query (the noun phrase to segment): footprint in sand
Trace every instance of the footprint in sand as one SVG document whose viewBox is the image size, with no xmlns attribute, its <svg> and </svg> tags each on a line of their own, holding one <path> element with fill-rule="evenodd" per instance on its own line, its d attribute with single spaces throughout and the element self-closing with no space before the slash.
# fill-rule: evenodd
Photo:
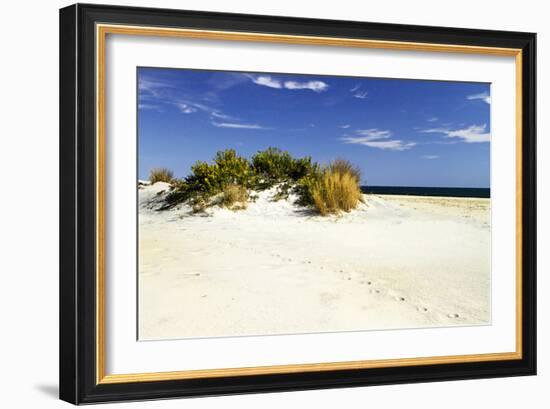
<svg viewBox="0 0 550 409">
<path fill-rule="evenodd" d="M 199 272 L 191 271 L 193 272 L 189 272 L 183 273 L 183 275 L 188 276 L 192 276 L 196 277 L 201 276 L 201 273 Z"/>
</svg>

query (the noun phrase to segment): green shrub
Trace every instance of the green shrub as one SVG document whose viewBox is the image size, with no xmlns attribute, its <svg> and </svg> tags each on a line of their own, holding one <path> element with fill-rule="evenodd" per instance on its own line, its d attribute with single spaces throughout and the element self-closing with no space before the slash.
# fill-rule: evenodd
<svg viewBox="0 0 550 409">
<path fill-rule="evenodd" d="M 166 168 L 153 168 L 155 169 L 151 169 L 149 176 L 149 181 L 153 184 L 157 182 L 163 182 L 170 183 L 173 179 L 173 172 L 170 170 Z"/>
<path fill-rule="evenodd" d="M 277 148 L 271 147 L 263 151 L 258 151 L 251 159 L 253 169 L 257 179 L 254 187 L 260 190 L 268 188 L 278 183 L 287 182 L 296 182 L 314 171 L 316 164 L 312 162 L 311 157 L 297 158 L 293 158 L 287 151 L 283 151 Z"/>
<path fill-rule="evenodd" d="M 293 164 L 293 160 L 290 154 L 286 151 L 282 151 L 278 148 L 270 147 L 263 151 L 258 151 L 251 159 L 253 169 L 257 176 L 272 185 L 273 184 L 286 179 L 291 171 Z"/>
<path fill-rule="evenodd" d="M 304 177 L 308 176 L 316 171 L 318 167 L 318 163 L 312 163 L 311 157 L 307 156 L 308 157 L 294 159 L 291 170 L 289 174 L 290 178 L 294 181 L 297 181 Z"/>
<path fill-rule="evenodd" d="M 172 182 L 170 191 L 166 197 L 166 205 L 162 209 L 170 208 L 189 199 L 192 194 L 189 184 L 185 180 L 179 179 L 174 179 Z"/>
<path fill-rule="evenodd" d="M 243 186 L 248 186 L 252 172 L 248 160 L 245 158 L 237 155 L 234 149 L 230 149 L 222 151 L 218 151 L 215 157 L 214 161 L 217 168 L 216 183 L 221 191 L 227 186 L 231 184 L 237 184 Z"/>
<path fill-rule="evenodd" d="M 198 208 L 205 206 L 208 198 L 224 191 L 225 187 L 231 185 L 239 185 L 247 187 L 251 185 L 252 172 L 249 163 L 246 158 L 237 155 L 234 149 L 232 149 L 217 152 L 212 164 L 202 161 L 197 161 L 191 168 L 191 174 L 183 180 L 179 180 L 174 183 L 172 191 L 167 197 L 167 201 L 170 207 L 188 200 L 196 200 Z"/>
<path fill-rule="evenodd" d="M 197 161 L 191 168 L 191 175 L 185 178 L 185 181 L 189 191 L 194 193 L 209 194 L 213 194 L 220 190 L 220 187 L 218 181 L 218 176 L 219 172 L 216 165 L 211 165 L 202 161 Z"/>
<path fill-rule="evenodd" d="M 298 180 L 294 190 L 298 197 L 297 204 L 301 206 L 313 206 L 314 204 L 312 193 L 314 187 L 321 179 L 323 175 L 323 172 L 320 166 L 315 162 L 311 167 L 307 174 Z"/>
</svg>

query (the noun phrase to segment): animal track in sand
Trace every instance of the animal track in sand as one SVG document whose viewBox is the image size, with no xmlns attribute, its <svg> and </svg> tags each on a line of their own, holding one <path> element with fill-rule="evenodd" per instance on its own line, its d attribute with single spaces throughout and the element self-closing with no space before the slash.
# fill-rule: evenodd
<svg viewBox="0 0 550 409">
<path fill-rule="evenodd" d="M 455 313 L 452 313 L 448 314 L 448 317 L 451 318 L 459 318 L 460 316 L 459 314 Z"/>
<path fill-rule="evenodd" d="M 422 312 L 428 312 L 428 308 L 424 307 L 417 307 L 417 311 Z"/>
</svg>

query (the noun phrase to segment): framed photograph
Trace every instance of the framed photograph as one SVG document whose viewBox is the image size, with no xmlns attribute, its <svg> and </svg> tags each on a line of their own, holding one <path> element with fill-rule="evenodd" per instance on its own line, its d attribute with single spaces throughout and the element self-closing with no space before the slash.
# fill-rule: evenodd
<svg viewBox="0 0 550 409">
<path fill-rule="evenodd" d="M 60 10 L 60 399 L 77 404 L 88 403 L 527 375 L 536 374 L 536 332 L 535 34 L 526 33 L 92 5 L 74 5 Z"/>
</svg>

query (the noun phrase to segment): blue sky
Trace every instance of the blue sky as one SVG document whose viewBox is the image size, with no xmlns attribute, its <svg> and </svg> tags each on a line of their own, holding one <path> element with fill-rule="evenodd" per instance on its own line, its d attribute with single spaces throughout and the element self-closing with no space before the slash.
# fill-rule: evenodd
<svg viewBox="0 0 550 409">
<path fill-rule="evenodd" d="M 286 150 L 296 156 L 310 155 L 316 162 L 325 163 L 336 158 L 345 158 L 361 168 L 363 184 L 393 186 L 486 187 L 490 186 L 490 84 L 475 83 L 290 74 L 255 73 L 139 67 L 138 72 L 138 136 L 139 150 L 138 171 L 140 179 L 146 179 L 151 168 L 168 166 L 179 178 L 188 175 L 192 164 L 197 160 L 210 161 L 218 150 L 233 148 L 248 158 L 257 151 L 273 146 Z"/>
</svg>

